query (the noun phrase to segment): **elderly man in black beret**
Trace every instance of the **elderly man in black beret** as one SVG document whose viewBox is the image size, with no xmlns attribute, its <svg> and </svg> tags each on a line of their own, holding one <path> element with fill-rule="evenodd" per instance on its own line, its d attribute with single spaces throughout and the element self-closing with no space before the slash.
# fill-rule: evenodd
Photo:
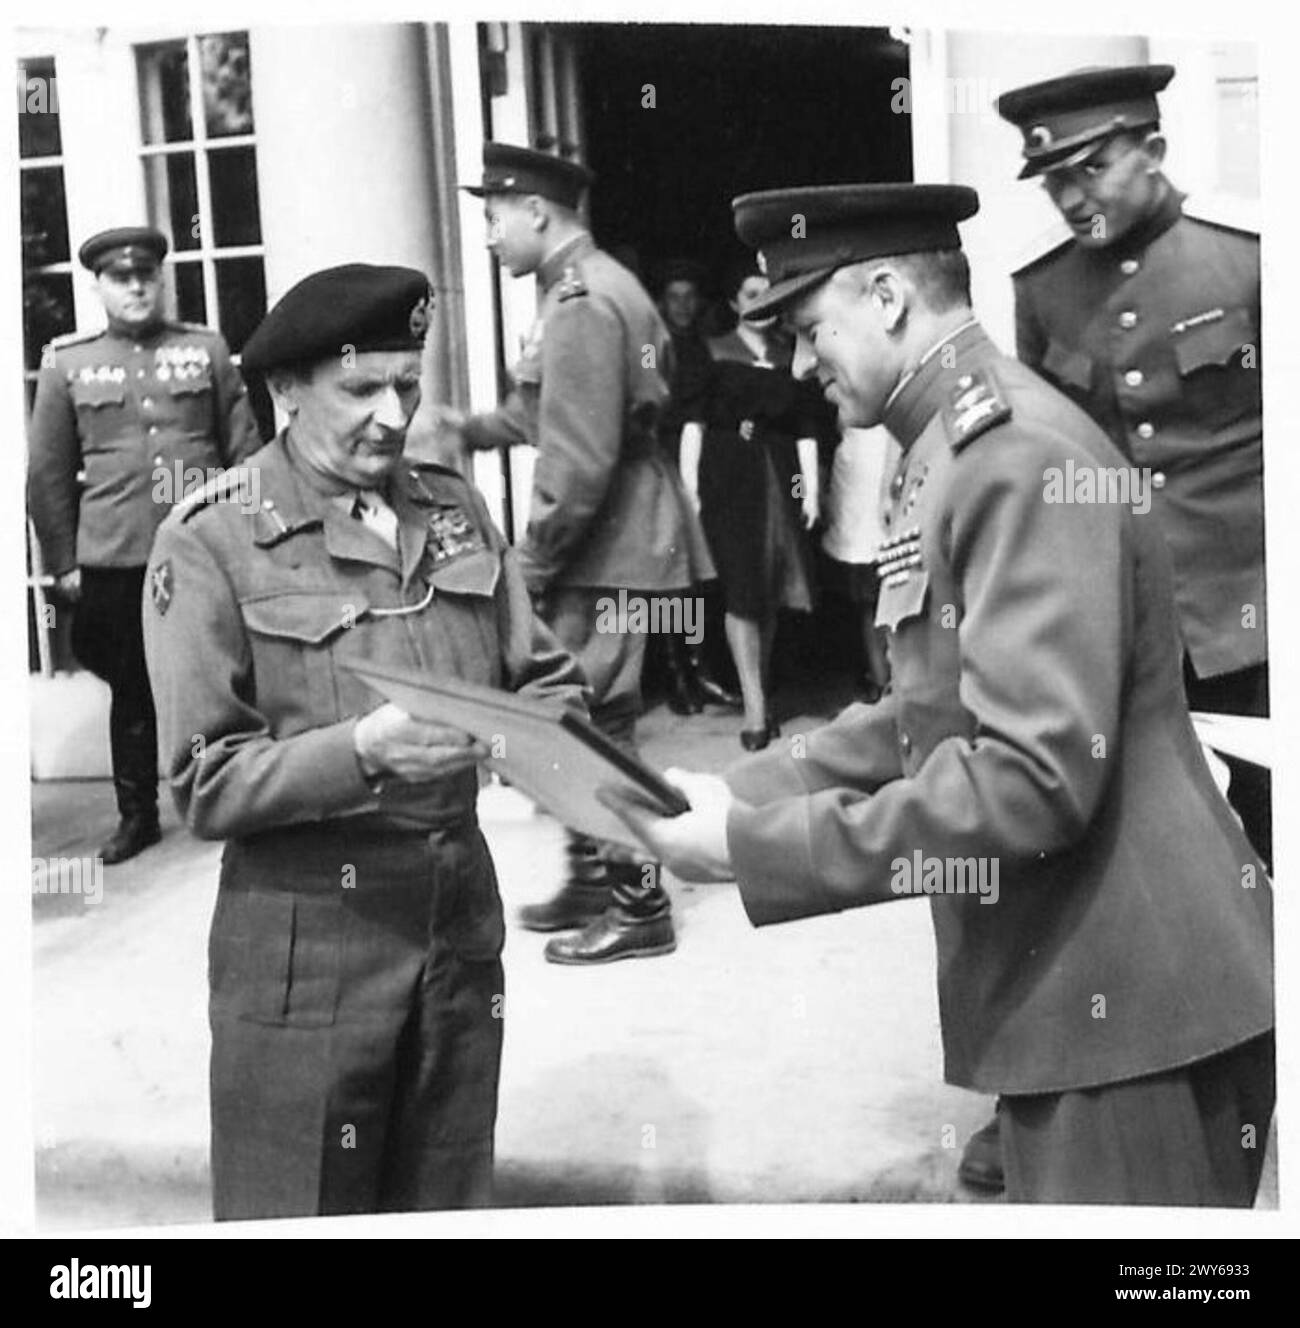
<svg viewBox="0 0 1300 1328">
<path fill-rule="evenodd" d="M 736 199 L 737 232 L 759 251 L 773 286 L 748 317 L 786 311 L 798 336 L 793 371 L 817 378 L 845 427 L 885 426 L 902 447 L 879 557 L 878 624 L 888 629 L 893 687 L 876 705 L 853 705 L 831 724 L 718 776 L 676 775 L 693 809 L 672 820 L 619 804 L 649 849 L 686 880 L 734 880 L 756 926 L 924 894 L 934 918 L 946 1080 L 1000 1097 L 1007 1192 L 1011 1201 L 1249 1206 L 1255 1198 L 1273 1106 L 1271 888 L 1262 864 L 1215 785 L 1186 712 L 1168 554 L 1159 531 L 1115 477 L 1126 476 L 1124 456 L 1084 412 L 992 344 L 973 314 L 957 224 L 977 211 L 975 191 L 948 185 L 882 185 L 775 191 Z M 1102 478 L 1117 497 L 1067 502 L 1059 492 L 1065 472 Z"/>
<path fill-rule="evenodd" d="M 244 369 L 264 375 L 288 425 L 274 441 L 174 513 L 158 533 L 144 603 L 146 647 L 157 690 L 166 772 L 187 825 L 199 836 L 227 840 L 210 943 L 212 1164 L 215 1216 L 245 1218 L 467 1206 L 488 1201 L 501 1041 L 503 921 L 492 862 L 475 817 L 478 750 L 463 733 L 418 721 L 376 696 L 345 666 L 374 660 L 582 705 L 584 692 L 578 668 L 534 615 L 516 557 L 493 526 L 480 495 L 454 470 L 403 459 L 407 431 L 420 399 L 421 352 L 433 297 L 422 272 L 354 264 L 313 274 L 288 291 L 247 344 Z"/>
<path fill-rule="evenodd" d="M 29 505 L 46 572 L 54 578 L 54 596 L 76 606 L 70 641 L 77 659 L 110 686 L 110 742 L 119 825 L 98 851 L 105 864 L 125 861 L 159 840 L 156 715 L 144 656 L 139 610 L 144 573 L 155 531 L 184 490 L 175 475 L 199 475 L 231 465 L 261 445 L 243 382 L 219 331 L 166 317 L 162 265 L 169 245 L 165 236 L 153 227 L 131 226 L 102 231 L 83 242 L 78 259 L 92 274 L 106 314 L 106 328 L 56 338 L 45 351 L 30 423 Z"/>
</svg>

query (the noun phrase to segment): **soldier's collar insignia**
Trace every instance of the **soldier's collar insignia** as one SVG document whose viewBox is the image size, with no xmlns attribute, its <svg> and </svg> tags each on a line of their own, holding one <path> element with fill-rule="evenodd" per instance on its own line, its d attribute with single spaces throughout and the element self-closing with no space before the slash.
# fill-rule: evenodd
<svg viewBox="0 0 1300 1328">
<path fill-rule="evenodd" d="M 159 616 L 165 615 L 172 601 L 174 584 L 171 564 L 169 558 L 150 570 L 150 597 Z"/>
</svg>

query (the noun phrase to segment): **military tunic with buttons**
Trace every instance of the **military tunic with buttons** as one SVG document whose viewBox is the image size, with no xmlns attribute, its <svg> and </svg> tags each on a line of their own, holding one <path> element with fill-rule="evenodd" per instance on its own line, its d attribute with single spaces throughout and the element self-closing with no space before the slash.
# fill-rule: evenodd
<svg viewBox="0 0 1300 1328">
<path fill-rule="evenodd" d="M 202 473 L 232 465 L 262 445 L 244 385 L 220 332 L 195 324 L 168 322 L 152 333 L 135 336 L 108 330 L 57 338 L 46 350 L 30 422 L 29 504 L 48 574 L 59 575 L 76 566 L 100 568 L 142 567 L 147 561 L 155 532 L 172 505 L 211 476 Z M 182 486 L 174 482 L 179 464 Z"/>
<path fill-rule="evenodd" d="M 996 903 L 972 889 L 932 897 L 946 1079 L 986 1093 L 1042 1094 L 1113 1083 L 1196 1062 L 1253 1038 L 1272 1027 L 1271 892 L 1264 870 L 1212 779 L 1184 707 L 1167 550 L 1152 520 L 1116 504 L 1053 504 L 1044 496 L 1053 470 L 1124 464 L 1119 452 L 1083 413 L 1020 364 L 1000 355 L 976 323 L 948 336 L 895 394 L 882 421 L 904 450 L 890 505 L 877 623 L 888 628 L 893 687 L 877 705 L 856 705 L 806 738 L 806 754 L 768 753 L 738 765 L 727 779 L 739 802 L 729 815 L 728 842 L 745 909 L 759 925 L 899 898 L 900 864 L 961 862 L 950 882 L 973 881 L 980 858 L 1000 869 Z"/>
<path fill-rule="evenodd" d="M 1241 670 L 1266 661 L 1260 342 L 1260 264 L 1258 235 L 1183 213 L 1183 196 L 1172 191 L 1154 217 L 1107 248 L 1088 250 L 1070 240 L 1014 274 L 1018 357 L 1082 406 L 1107 432 L 1132 465 L 1150 470 L 1153 508 L 1172 554 L 1175 592 L 1183 641 L 1197 675 L 1204 679 Z"/>
<path fill-rule="evenodd" d="M 514 389 L 499 411 L 469 419 L 464 434 L 473 448 L 530 442 L 538 447 L 527 529 L 520 550 L 530 587 L 539 592 L 556 587 L 680 590 L 714 575 L 705 540 L 678 474 L 657 441 L 661 414 L 667 409 L 669 390 L 662 371 L 670 340 L 653 302 L 633 275 L 606 254 L 584 232 L 549 255 L 538 271 L 542 294 L 538 317 L 519 361 L 513 368 Z"/>
<path fill-rule="evenodd" d="M 196 835 L 227 840 L 210 945 L 214 1207 L 225 1218 L 455 1206 L 484 1202 L 490 1175 L 501 1033 L 501 907 L 491 860 L 474 818 L 478 781 L 473 770 L 421 784 L 365 780 L 353 747 L 355 721 L 383 701 L 344 666 L 376 660 L 583 705 L 582 679 L 533 612 L 516 557 L 492 525 L 480 496 L 457 473 L 429 464 L 399 466 L 385 495 L 397 520 L 396 550 L 351 512 L 355 495 L 321 492 L 278 438 L 247 462 L 258 471 L 261 507 L 251 511 L 225 498 L 246 491 L 241 468 L 172 515 L 159 532 L 145 591 L 146 641 L 157 693 L 166 771 L 185 821 Z"/>
</svg>

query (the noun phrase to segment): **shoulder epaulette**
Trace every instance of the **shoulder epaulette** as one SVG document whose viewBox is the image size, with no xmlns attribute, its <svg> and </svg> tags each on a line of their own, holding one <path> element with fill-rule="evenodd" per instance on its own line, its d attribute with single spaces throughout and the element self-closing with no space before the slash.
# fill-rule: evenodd
<svg viewBox="0 0 1300 1328">
<path fill-rule="evenodd" d="M 1012 277 L 1019 277 L 1041 264 L 1048 262 L 1067 250 L 1074 243 L 1073 236 L 1063 221 L 1059 221 L 1037 234 L 1021 251 L 1012 271 Z"/>
<path fill-rule="evenodd" d="M 950 446 L 955 452 L 989 429 L 1011 418 L 1012 411 L 991 368 L 966 370 L 953 380 L 942 413 L 943 423 Z"/>
<path fill-rule="evenodd" d="M 102 337 L 107 329 L 100 329 L 91 330 L 78 330 L 51 338 L 47 348 L 56 350 L 79 344 L 84 344 Z"/>
<path fill-rule="evenodd" d="M 224 470 L 202 486 L 184 497 L 173 506 L 173 513 L 179 522 L 183 523 L 188 521 L 201 510 L 213 505 L 226 502 L 236 495 L 245 495 L 252 491 L 253 475 L 252 467 L 236 466 Z"/>
<path fill-rule="evenodd" d="M 1183 214 L 1196 221 L 1258 237 L 1260 233 L 1259 201 L 1231 195 L 1208 193 L 1189 197 L 1183 203 Z"/>
<path fill-rule="evenodd" d="M 418 504 L 425 505 L 446 503 L 450 498 L 445 487 L 449 482 L 452 488 L 461 492 L 474 491 L 475 486 L 459 469 L 430 459 L 422 458 L 418 460 L 408 460 L 405 466 L 406 474 L 410 482 L 410 495 Z"/>
<path fill-rule="evenodd" d="M 574 264 L 565 267 L 563 274 L 557 285 L 556 294 L 557 300 L 564 301 L 588 294 L 588 287 Z"/>
</svg>

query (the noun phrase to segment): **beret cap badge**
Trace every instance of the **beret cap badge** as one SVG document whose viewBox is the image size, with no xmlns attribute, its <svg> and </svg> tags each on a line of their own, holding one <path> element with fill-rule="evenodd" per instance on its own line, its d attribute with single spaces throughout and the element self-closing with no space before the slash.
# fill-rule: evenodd
<svg viewBox="0 0 1300 1328">
<path fill-rule="evenodd" d="M 416 302 L 411 310 L 409 318 L 409 326 L 412 336 L 418 339 L 424 338 L 430 326 L 433 303 L 433 296 L 431 292 Z"/>
</svg>

